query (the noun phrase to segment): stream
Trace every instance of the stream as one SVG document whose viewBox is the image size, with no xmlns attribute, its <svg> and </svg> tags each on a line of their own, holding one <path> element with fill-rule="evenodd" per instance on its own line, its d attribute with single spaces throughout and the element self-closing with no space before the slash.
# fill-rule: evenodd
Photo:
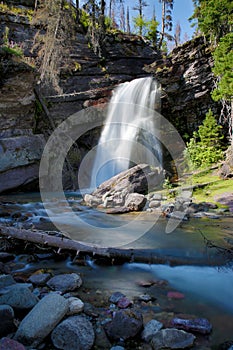
<svg viewBox="0 0 233 350">
<path fill-rule="evenodd" d="M 57 262 L 47 260 L 25 264 L 24 272 L 31 273 L 39 269 L 52 269 L 58 273 L 77 271 L 83 275 L 85 288 L 96 294 L 101 298 L 101 294 L 120 291 L 130 298 L 146 293 L 152 294 L 156 301 L 153 310 L 155 318 L 165 312 L 169 313 L 194 315 L 207 318 L 214 327 L 209 339 L 212 346 L 228 340 L 233 340 L 233 270 L 232 258 L 216 249 L 206 246 L 203 236 L 218 246 L 227 247 L 227 241 L 233 241 L 233 216 L 224 216 L 220 219 L 192 219 L 182 223 L 170 234 L 165 234 L 166 218 L 160 217 L 155 220 L 152 213 L 143 212 L 136 222 L 139 232 L 150 220 L 152 224 L 148 231 L 139 236 L 129 229 L 125 231 L 125 224 L 135 219 L 135 213 L 120 215 L 108 215 L 103 211 L 93 209 L 83 206 L 81 199 L 76 193 L 67 193 L 67 201 L 81 221 L 71 223 L 67 214 L 66 204 L 53 202 L 53 208 L 63 207 L 57 216 L 53 217 L 53 222 L 59 221 L 65 225 L 74 225 L 72 239 L 104 244 L 109 227 L 115 229 L 113 237 L 108 238 L 108 242 L 128 248 L 149 249 L 157 255 L 177 258 L 177 263 L 173 264 L 154 265 L 135 263 L 127 263 L 120 265 L 106 266 L 100 265 L 93 259 L 87 259 L 87 266 L 79 266 L 69 258 L 65 261 Z M 38 193 L 0 196 L 0 222 L 11 224 L 17 227 L 33 228 L 50 231 L 56 230 L 56 226 L 49 219 L 41 201 Z M 167 298 L 168 291 L 177 291 L 184 294 L 184 298 L 177 300 Z M 138 281 L 155 281 L 165 280 L 166 284 L 160 287 L 155 283 L 145 287 Z M 96 236 L 88 233 L 86 223 L 95 227 Z M 124 230 L 127 238 L 121 238 Z M 23 256 L 17 258 L 23 262 Z M 100 237 L 103 230 L 104 236 Z"/>
</svg>

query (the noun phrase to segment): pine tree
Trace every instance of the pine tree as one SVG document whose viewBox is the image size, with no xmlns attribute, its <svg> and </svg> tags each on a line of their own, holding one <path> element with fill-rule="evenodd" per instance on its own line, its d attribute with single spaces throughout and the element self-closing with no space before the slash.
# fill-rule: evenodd
<svg viewBox="0 0 233 350">
<path fill-rule="evenodd" d="M 146 22 L 143 15 L 143 8 L 148 6 L 148 4 L 143 0 L 138 0 L 138 4 L 135 5 L 133 9 L 139 12 L 138 16 L 136 16 L 133 20 L 135 24 L 136 25 L 134 26 L 139 28 L 139 35 L 142 35 L 143 27 L 145 27 L 146 23 Z"/>
<path fill-rule="evenodd" d="M 160 3 L 162 3 L 162 13 L 161 26 L 161 30 L 160 37 L 158 45 L 159 48 L 162 48 L 166 30 L 171 31 L 172 29 L 172 13 L 174 0 L 159 0 Z"/>
<path fill-rule="evenodd" d="M 222 149 L 221 142 L 222 137 L 220 132 L 221 128 L 217 123 L 215 118 L 211 110 L 209 110 L 204 121 L 202 125 L 199 126 L 198 131 L 193 133 L 193 136 L 187 145 L 186 156 L 189 161 L 190 167 L 194 169 L 207 167 L 217 162 L 223 158 L 223 153 Z"/>
</svg>

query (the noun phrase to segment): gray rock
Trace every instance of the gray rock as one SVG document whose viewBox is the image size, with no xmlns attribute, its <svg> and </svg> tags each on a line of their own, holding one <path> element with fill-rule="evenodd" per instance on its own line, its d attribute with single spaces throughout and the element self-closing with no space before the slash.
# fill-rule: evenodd
<svg viewBox="0 0 233 350">
<path fill-rule="evenodd" d="M 65 274 L 57 275 L 51 278 L 47 283 L 48 286 L 52 289 L 57 291 L 61 291 L 63 293 L 77 289 L 82 285 L 82 281 L 81 276 L 75 273 L 70 273 L 72 274 Z"/>
<path fill-rule="evenodd" d="M 197 332 L 203 334 L 209 334 L 212 330 L 212 326 L 208 320 L 204 318 L 186 319 L 184 319 L 176 317 L 177 318 L 173 318 L 171 322 L 172 326 L 178 329 L 181 329 L 192 332 Z"/>
<path fill-rule="evenodd" d="M 161 201 L 162 199 L 162 194 L 158 193 L 154 193 L 156 194 L 153 194 L 152 199 L 156 201 Z"/>
<path fill-rule="evenodd" d="M 11 275 L 0 275 L 0 289 L 1 289 L 7 286 L 14 284 L 16 284 L 16 282 Z"/>
<path fill-rule="evenodd" d="M 184 349 L 192 346 L 196 337 L 192 334 L 186 332 L 182 330 L 179 330 L 172 328 L 168 329 L 163 329 L 157 332 L 152 339 L 151 343 L 153 350 L 157 350 L 165 348 L 176 349 Z"/>
<path fill-rule="evenodd" d="M 110 350 L 125 350 L 125 348 L 121 346 L 114 346 L 113 348 L 112 346 Z"/>
<path fill-rule="evenodd" d="M 143 340 L 149 343 L 152 339 L 155 334 L 163 328 L 163 324 L 160 322 L 154 319 L 150 320 L 145 326 L 141 336 Z"/>
<path fill-rule="evenodd" d="M 14 331 L 15 331 L 14 318 L 14 311 L 12 307 L 8 305 L 0 305 L 0 337 L 6 336 L 8 334 Z"/>
<path fill-rule="evenodd" d="M 51 337 L 53 343 L 56 348 L 66 350 L 88 350 L 92 348 L 94 341 L 95 336 L 93 328 L 91 322 L 84 316 L 71 316 L 60 323 L 53 331 Z"/>
<path fill-rule="evenodd" d="M 152 200 L 151 202 L 150 200 L 149 207 L 150 208 L 156 208 L 160 207 L 160 202 L 156 200 Z"/>
<path fill-rule="evenodd" d="M 139 211 L 143 209 L 147 201 L 146 197 L 144 195 L 137 193 L 129 193 L 126 198 L 125 205 L 126 207 L 133 211 Z"/>
<path fill-rule="evenodd" d="M 125 310 L 121 310 L 116 312 L 112 320 L 113 321 L 108 322 L 104 327 L 107 334 L 109 338 L 117 340 L 122 339 L 126 339 L 131 338 L 137 335 L 141 330 L 143 325 L 143 321 L 142 314 L 138 311 L 132 309 L 129 309 Z"/>
<path fill-rule="evenodd" d="M 55 293 L 50 293 L 40 300 L 37 304 L 28 314 L 22 321 L 15 335 L 15 339 L 21 342 L 25 345 L 30 345 L 35 347 L 41 343 L 44 339 L 48 335 L 67 313 L 69 305 L 67 300 L 63 297 Z"/>
<path fill-rule="evenodd" d="M 148 302 L 152 300 L 152 297 L 148 294 L 143 294 L 139 296 L 139 300 L 141 301 Z"/>
<path fill-rule="evenodd" d="M 67 313 L 67 315 L 72 315 L 77 314 L 82 312 L 84 308 L 84 303 L 79 298 L 73 297 L 71 297 L 67 299 L 69 303 L 69 309 Z"/>
<path fill-rule="evenodd" d="M 157 186 L 160 182 L 163 176 L 161 169 L 152 169 L 149 165 L 145 164 L 140 164 L 127 170 L 120 173 L 108 180 L 101 184 L 92 194 L 90 198 L 88 194 L 84 197 L 88 204 L 94 197 L 95 201 L 99 203 L 99 199 L 102 205 L 104 205 L 107 207 L 122 206 L 128 195 L 134 193 L 142 194 L 143 195 L 147 193 L 151 189 Z M 146 203 L 146 198 L 142 201 L 145 201 L 143 208 Z M 132 205 L 133 209 L 135 207 Z M 140 206 L 142 207 L 142 203 Z"/>
<path fill-rule="evenodd" d="M 17 309 L 30 309 L 34 307 L 37 303 L 39 299 L 25 286 L 16 284 L 12 285 L 6 293 L 0 296 L 0 305 L 5 304 L 7 304 Z"/>
<path fill-rule="evenodd" d="M 115 292 L 110 296 L 109 301 L 110 302 L 115 304 L 119 303 L 117 302 L 124 297 L 126 296 L 120 292 Z"/>
<path fill-rule="evenodd" d="M 28 280 L 35 285 L 40 286 L 45 285 L 48 280 L 50 279 L 51 275 L 48 273 L 41 273 L 39 274 L 34 274 L 30 276 Z"/>
</svg>

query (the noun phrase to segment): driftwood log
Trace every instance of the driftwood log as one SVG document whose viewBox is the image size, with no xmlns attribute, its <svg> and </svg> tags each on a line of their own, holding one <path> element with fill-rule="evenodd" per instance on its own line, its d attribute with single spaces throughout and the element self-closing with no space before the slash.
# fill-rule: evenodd
<svg viewBox="0 0 233 350">
<path fill-rule="evenodd" d="M 101 257 L 112 263 L 117 262 L 134 262 L 164 264 L 177 265 L 184 264 L 188 265 L 196 263 L 200 263 L 200 260 L 195 258 L 166 256 L 162 255 L 156 255 L 155 250 L 149 249 L 134 249 L 110 247 L 103 247 L 95 245 L 91 245 L 84 242 L 81 242 L 70 239 L 63 236 L 56 236 L 40 231 L 21 229 L 0 224 L 0 236 L 10 239 L 10 238 L 38 244 L 45 248 L 58 248 L 57 253 L 61 253 L 62 250 L 74 252 L 77 257 L 80 253 L 94 256 L 97 260 Z"/>
</svg>

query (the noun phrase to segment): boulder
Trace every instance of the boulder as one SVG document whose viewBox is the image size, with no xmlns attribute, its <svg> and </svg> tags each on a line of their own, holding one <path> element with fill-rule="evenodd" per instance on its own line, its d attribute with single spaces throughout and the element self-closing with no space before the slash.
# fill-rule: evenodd
<svg viewBox="0 0 233 350">
<path fill-rule="evenodd" d="M 13 285 L 7 288 L 6 293 L 0 296 L 0 305 L 6 304 L 16 309 L 25 310 L 31 309 L 36 305 L 39 300 L 28 288 L 27 285 L 19 284 L 13 284 Z"/>
<path fill-rule="evenodd" d="M 14 311 L 12 307 L 8 305 L 0 305 L 0 318 L 1 322 L 0 333 L 0 338 L 9 334 L 15 331 L 14 316 Z"/>
<path fill-rule="evenodd" d="M 147 201 L 146 197 L 144 195 L 137 193 L 130 193 L 126 198 L 125 203 L 125 207 L 129 208 L 132 211 L 139 211 L 143 209 Z"/>
<path fill-rule="evenodd" d="M 45 140 L 43 135 L 24 135 L 15 137 L 2 138 L 0 144 L 0 155 L 1 159 L 0 172 L 0 193 L 4 191 L 14 189 L 23 186 L 32 182 L 39 178 L 39 163 L 45 144 Z"/>
<path fill-rule="evenodd" d="M 119 207 L 127 208 L 130 210 L 140 210 L 146 205 L 146 198 L 143 196 L 149 191 L 160 185 L 163 178 L 163 173 L 161 169 L 152 167 L 146 164 L 139 164 L 114 176 L 110 179 L 104 182 L 90 195 L 89 194 L 84 196 L 84 200 L 88 206 L 95 206 L 101 205 L 107 208 L 112 208 Z"/>
<path fill-rule="evenodd" d="M 53 343 L 56 348 L 66 350 L 88 350 L 92 348 L 94 341 L 95 337 L 93 327 L 90 321 L 84 316 L 71 316 L 60 323 L 53 331 L 51 337 Z"/>
<path fill-rule="evenodd" d="M 62 292 L 63 293 L 77 289 L 82 285 L 82 281 L 81 276 L 75 273 L 70 273 L 72 274 L 65 274 L 57 275 L 51 278 L 47 283 L 47 284 L 51 289 Z"/>
<path fill-rule="evenodd" d="M 105 325 L 105 330 L 109 338 L 117 340 L 121 339 L 121 338 L 125 340 L 133 337 L 137 335 L 141 330 L 143 325 L 143 321 L 142 314 L 138 311 L 132 309 L 128 309 L 126 310 L 121 310 L 116 312 L 112 320 Z"/>
<path fill-rule="evenodd" d="M 176 349 L 183 349 L 188 348 L 192 346 L 196 337 L 193 335 L 182 330 L 179 330 L 172 328 L 168 329 L 164 329 L 157 332 L 152 339 L 151 343 L 154 350 L 165 349 L 163 348 Z"/>
<path fill-rule="evenodd" d="M 44 339 L 52 331 L 65 315 L 67 313 L 69 305 L 68 301 L 63 297 L 56 293 L 50 293 L 40 300 L 37 304 L 28 314 L 22 321 L 15 335 L 15 339 L 21 342 L 25 345 L 30 345 L 35 347 L 41 343 Z"/>
</svg>

